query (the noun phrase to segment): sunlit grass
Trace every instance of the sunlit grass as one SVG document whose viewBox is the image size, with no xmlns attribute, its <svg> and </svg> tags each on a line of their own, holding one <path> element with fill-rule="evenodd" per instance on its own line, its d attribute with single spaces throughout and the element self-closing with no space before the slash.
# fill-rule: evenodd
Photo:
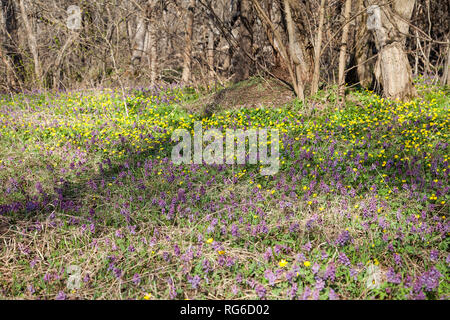
<svg viewBox="0 0 450 320">
<path fill-rule="evenodd" d="M 48 298 L 223 299 L 267 298 L 362 299 L 448 298 L 448 204 L 449 198 L 448 175 L 449 95 L 445 89 L 417 82 L 420 98 L 410 102 L 388 101 L 370 92 L 357 91 L 350 94 L 345 108 L 337 108 L 319 95 L 306 106 L 297 101 L 279 108 L 250 108 L 220 111 L 208 118 L 186 111 L 183 103 L 199 97 L 195 90 L 175 87 L 129 92 L 124 103 L 121 93 L 114 91 L 17 96 L 0 98 L 0 257 L 0 295 L 5 297 Z M 258 165 L 225 166 L 173 165 L 170 160 L 172 131 L 179 128 L 193 130 L 194 121 L 202 121 L 203 128 L 276 128 L 280 130 L 281 171 L 273 177 L 260 176 Z M 69 265 L 81 266 L 81 287 L 74 291 L 67 289 Z M 376 288 L 370 288 L 370 265 L 379 268 Z"/>
</svg>

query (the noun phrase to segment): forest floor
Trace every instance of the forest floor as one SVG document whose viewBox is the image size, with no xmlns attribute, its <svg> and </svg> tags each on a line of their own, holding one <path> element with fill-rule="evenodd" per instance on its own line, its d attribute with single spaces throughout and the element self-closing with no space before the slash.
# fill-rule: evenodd
<svg viewBox="0 0 450 320">
<path fill-rule="evenodd" d="M 280 107 L 288 103 L 293 102 L 295 96 L 289 88 L 277 81 L 270 79 L 264 79 L 258 77 L 231 85 L 227 87 L 223 94 L 218 94 L 224 89 L 221 87 L 213 88 L 205 93 L 194 97 L 182 104 L 182 108 L 194 113 L 202 113 L 206 105 L 214 103 L 218 104 L 218 110 L 234 110 L 242 108 L 272 107 Z"/>
<path fill-rule="evenodd" d="M 304 105 L 278 84 L 260 79 L 252 79 L 228 89 L 217 101 L 214 94 L 174 86 L 129 91 L 125 103 L 119 91 L 31 94 L 0 98 L 0 298 L 7 299 L 405 299 L 446 299 L 450 298 L 449 275 L 449 144 L 450 96 L 448 90 L 417 80 L 418 98 L 411 102 L 389 101 L 367 91 L 350 90 L 344 107 L 337 107 L 334 90 L 321 91 Z M 280 171 L 272 176 L 260 175 L 260 165 L 174 165 L 171 160 L 171 135 L 176 128 L 194 129 L 194 121 L 202 121 L 203 128 L 277 128 L 280 133 Z M 218 105 L 211 116 L 205 117 L 201 108 L 212 100 Z"/>
</svg>

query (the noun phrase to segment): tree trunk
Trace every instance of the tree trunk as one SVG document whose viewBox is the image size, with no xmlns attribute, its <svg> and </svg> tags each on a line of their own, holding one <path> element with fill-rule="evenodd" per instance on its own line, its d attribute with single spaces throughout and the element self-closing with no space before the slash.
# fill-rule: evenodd
<svg viewBox="0 0 450 320">
<path fill-rule="evenodd" d="M 142 62 L 146 57 L 150 71 L 150 80 L 152 85 L 155 84 L 157 76 L 157 66 L 156 47 L 154 29 L 155 20 L 154 17 L 156 8 L 154 2 L 149 1 L 144 12 L 140 12 L 137 21 L 136 32 L 133 39 L 133 47 L 131 59 L 131 65 L 135 72 L 139 70 L 138 67 Z"/>
<path fill-rule="evenodd" d="M 3 55 L 3 49 L 1 45 L 0 47 L 0 60 L 5 64 L 6 68 L 6 74 L 7 78 L 6 80 L 6 84 L 8 88 L 15 88 L 17 84 L 16 82 L 14 69 L 8 58 L 4 53 Z"/>
<path fill-rule="evenodd" d="M 24 0 L 20 0 L 19 3 L 21 14 L 25 27 L 26 31 L 30 50 L 33 57 L 35 76 L 38 87 L 40 87 L 42 83 L 42 71 L 39 59 L 37 43 L 35 36 L 33 32 L 31 24 L 28 18 L 25 6 Z"/>
<path fill-rule="evenodd" d="M 7 69 L 7 78 L 8 86 L 15 88 L 18 84 L 24 80 L 24 72 L 22 62 L 22 58 L 19 52 L 18 45 L 19 38 L 18 37 L 18 26 L 16 12 L 16 8 L 13 0 L 1 0 L 1 6 L 2 24 L 0 27 L 0 51 L 3 53 L 1 58 Z"/>
<path fill-rule="evenodd" d="M 207 62 L 208 60 L 209 73 L 210 81 L 213 81 L 215 77 L 214 66 L 214 35 L 213 24 L 210 20 L 208 32 L 208 47 Z"/>
<path fill-rule="evenodd" d="M 150 33 L 150 23 L 147 23 L 147 27 L 145 37 L 143 57 L 142 57 L 145 61 L 146 59 L 147 65 L 150 69 L 151 67 L 151 55 L 150 57 L 151 47 L 152 43 L 150 42 L 151 38 Z"/>
<path fill-rule="evenodd" d="M 158 69 L 157 50 L 157 46 L 155 32 L 155 28 L 153 20 L 149 25 L 149 35 L 148 33 L 150 44 L 150 51 L 151 71 L 150 76 L 152 86 L 153 85 L 155 85 L 157 80 Z"/>
<path fill-rule="evenodd" d="M 302 100 L 304 100 L 304 85 L 302 79 L 302 68 L 301 64 L 304 63 L 299 42 L 297 37 L 296 28 L 292 19 L 292 15 L 289 0 L 284 0 L 284 7 L 285 11 L 289 42 L 289 49 L 290 55 L 294 68 L 293 68 L 295 76 L 294 83 L 295 90 L 298 94 L 298 97 Z"/>
<path fill-rule="evenodd" d="M 374 33 L 379 53 L 375 68 L 375 74 L 377 81 L 383 90 L 384 96 L 394 99 L 402 99 L 414 97 L 416 93 L 413 83 L 412 76 L 412 71 L 404 48 L 406 40 L 406 35 L 409 28 L 409 23 L 416 0 L 394 0 L 392 5 L 378 6 L 372 6 L 368 8 L 369 14 L 376 20 L 380 20 L 370 28 Z"/>
<path fill-rule="evenodd" d="M 359 83 L 362 87 L 366 88 L 370 88 L 374 81 L 374 69 L 376 60 L 372 52 L 375 47 L 373 36 L 367 28 L 367 13 L 365 12 L 356 18 L 358 27 L 355 42 L 356 40 L 355 49 L 355 55 L 357 67 L 357 71 Z M 364 0 L 358 0 L 358 6 L 357 12 L 362 12 L 365 8 L 364 4 Z"/>
<path fill-rule="evenodd" d="M 252 55 L 253 37 L 253 16 L 251 8 L 250 0 L 241 0 L 240 5 L 240 18 L 239 41 L 239 50 L 238 55 L 236 72 L 234 82 L 242 81 L 249 78 L 252 65 L 252 62 L 248 55 Z"/>
<path fill-rule="evenodd" d="M 140 64 L 146 48 L 146 41 L 148 30 L 148 18 L 142 13 L 137 20 L 137 26 L 135 36 L 134 35 L 133 48 L 131 62 L 134 67 Z"/>
<path fill-rule="evenodd" d="M 338 74 L 339 96 L 342 97 L 345 91 L 345 72 L 347 57 L 348 38 L 349 28 L 349 23 L 351 8 L 351 0 L 346 0 L 343 14 L 344 22 L 341 45 L 340 48 L 339 65 Z"/>
<path fill-rule="evenodd" d="M 314 59 L 314 68 L 312 84 L 311 91 L 311 96 L 317 93 L 319 85 L 320 69 L 320 55 L 322 43 L 322 36 L 323 30 L 324 16 L 326 0 L 321 0 L 320 4 L 319 15 L 319 24 L 317 33 L 317 37 L 315 46 Z"/>
<path fill-rule="evenodd" d="M 184 58 L 182 78 L 182 83 L 189 84 L 191 80 L 191 75 L 192 53 L 192 42 L 193 32 L 194 16 L 195 0 L 190 0 L 188 8 L 187 21 L 186 25 L 185 42 Z"/>
<path fill-rule="evenodd" d="M 53 71 L 53 88 L 56 89 L 60 88 L 61 78 L 61 70 L 60 70 L 64 55 L 66 51 L 75 40 L 78 36 L 78 32 L 72 32 L 74 33 L 70 34 L 68 38 L 56 57 L 55 63 Z"/>
<path fill-rule="evenodd" d="M 289 73 L 290 78 L 292 82 L 292 87 L 297 97 L 304 100 L 304 95 L 303 86 L 299 86 L 299 80 L 303 79 L 300 76 L 301 68 L 294 68 L 293 59 L 289 56 L 293 53 L 287 51 L 288 50 L 284 44 L 282 35 L 279 30 L 264 11 L 259 4 L 258 0 L 253 0 L 252 2 L 256 10 L 261 21 L 262 21 L 268 25 L 273 33 L 274 38 L 273 43 L 274 41 L 273 48 L 279 52 L 281 58 L 284 62 L 286 66 Z M 292 18 L 290 28 L 293 29 Z M 287 7 L 290 11 L 289 3 Z"/>
<path fill-rule="evenodd" d="M 447 57 L 446 62 L 444 66 L 444 70 L 441 83 L 445 85 L 446 85 L 450 86 L 450 45 L 448 46 L 447 47 Z"/>
</svg>

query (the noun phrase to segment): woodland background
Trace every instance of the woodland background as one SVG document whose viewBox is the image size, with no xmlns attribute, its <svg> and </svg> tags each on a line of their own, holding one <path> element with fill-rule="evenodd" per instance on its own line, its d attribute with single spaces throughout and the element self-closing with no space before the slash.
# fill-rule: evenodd
<svg viewBox="0 0 450 320">
<path fill-rule="evenodd" d="M 421 74 L 431 78 L 433 82 L 449 83 L 450 38 L 449 21 L 450 3 L 446 0 L 310 0 L 156 0 L 99 0 L 95 1 L 51 0 L 1 0 L 0 31 L 0 91 L 7 92 L 40 89 L 53 89 L 62 90 L 105 87 L 142 87 L 163 83 L 180 83 L 201 86 L 241 81 L 255 74 L 274 77 L 291 88 L 299 98 L 316 93 L 318 89 L 331 84 L 337 84 L 344 95 L 344 84 L 373 89 L 387 97 L 403 98 L 415 95 L 411 77 Z M 70 30 L 67 26 L 69 5 L 77 5 L 81 8 L 82 21 L 80 30 Z M 367 19 L 370 19 L 372 5 L 378 5 L 381 10 L 379 29 L 368 30 Z"/>
</svg>

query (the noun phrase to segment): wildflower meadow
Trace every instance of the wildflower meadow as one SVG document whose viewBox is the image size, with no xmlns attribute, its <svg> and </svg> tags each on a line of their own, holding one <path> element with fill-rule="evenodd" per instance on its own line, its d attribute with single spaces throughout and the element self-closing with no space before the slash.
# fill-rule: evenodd
<svg viewBox="0 0 450 320">
<path fill-rule="evenodd" d="M 29 92 L 0 98 L 0 297 L 26 299 L 129 299 L 148 300 L 171 299 L 284 299 L 448 299 L 450 295 L 449 276 L 449 169 L 449 87 L 434 86 L 419 79 L 414 83 L 419 97 L 407 102 L 385 99 L 367 90 L 353 90 L 347 95 L 344 108 L 338 104 L 334 90 L 320 91 L 305 103 L 298 98 L 279 106 L 257 105 L 222 109 L 207 117 L 199 110 L 187 107 L 212 90 L 170 85 L 122 90 L 109 89 L 59 92 Z M 196 121 L 206 130 L 213 128 L 225 134 L 226 130 L 276 129 L 279 134 L 279 169 L 275 174 L 262 175 L 260 162 L 174 163 L 171 156 L 176 143 L 172 138 L 173 131 L 182 129 L 193 136 Z M 269 153 L 271 142 L 268 138 L 265 146 Z M 204 148 L 212 142 L 202 141 Z"/>
</svg>

